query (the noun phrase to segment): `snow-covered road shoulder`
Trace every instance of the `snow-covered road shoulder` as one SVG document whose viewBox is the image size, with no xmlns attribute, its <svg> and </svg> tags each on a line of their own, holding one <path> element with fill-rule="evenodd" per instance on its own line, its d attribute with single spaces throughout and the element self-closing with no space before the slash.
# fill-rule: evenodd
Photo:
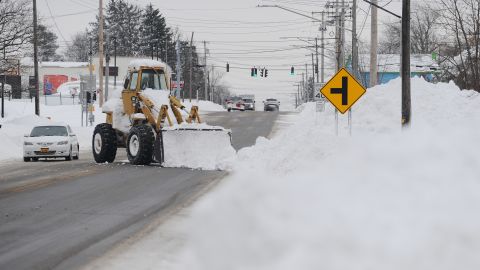
<svg viewBox="0 0 480 270">
<path fill-rule="evenodd" d="M 476 146 L 480 137 L 480 95 L 472 91 L 460 91 L 454 84 L 431 84 L 419 79 L 412 79 L 412 101 L 413 123 L 410 129 L 402 132 L 400 126 L 400 80 L 370 89 L 354 108 L 354 137 L 347 136 L 345 116 L 341 118 L 340 136 L 334 136 L 333 108 L 329 107 L 316 118 L 314 104 L 308 104 L 296 118 L 295 124 L 282 130 L 272 139 L 259 138 L 255 146 L 240 150 L 232 174 L 213 192 L 206 196 L 192 209 L 191 214 L 168 238 L 183 243 L 182 251 L 176 255 L 162 254 L 159 248 L 166 237 L 161 238 L 162 227 L 152 234 L 147 244 L 142 241 L 128 250 L 128 262 L 119 255 L 107 264 L 118 269 L 126 269 L 134 264 L 136 269 L 203 269 L 207 270 L 246 269 L 477 269 L 479 265 L 480 239 L 478 232 L 480 204 L 480 152 Z M 143 260 L 143 251 L 148 251 L 149 260 Z"/>
</svg>

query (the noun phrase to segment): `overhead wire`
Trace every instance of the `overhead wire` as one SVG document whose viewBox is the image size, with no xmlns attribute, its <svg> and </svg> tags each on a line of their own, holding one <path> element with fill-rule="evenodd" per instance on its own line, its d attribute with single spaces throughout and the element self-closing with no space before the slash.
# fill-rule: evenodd
<svg viewBox="0 0 480 270">
<path fill-rule="evenodd" d="M 53 20 L 55 26 L 59 34 L 65 43 L 67 43 L 67 42 L 60 29 L 59 28 L 57 23 L 54 17 L 49 4 L 48 1 L 49 0 L 45 0 L 45 2 L 47 6 L 49 12 L 52 20 Z"/>
</svg>

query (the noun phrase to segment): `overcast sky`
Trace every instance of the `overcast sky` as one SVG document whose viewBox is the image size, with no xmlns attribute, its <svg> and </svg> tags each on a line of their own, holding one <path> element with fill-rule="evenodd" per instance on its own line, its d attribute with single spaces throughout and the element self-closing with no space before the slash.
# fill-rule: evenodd
<svg viewBox="0 0 480 270">
<path fill-rule="evenodd" d="M 194 31 L 194 41 L 201 53 L 203 53 L 203 41 L 207 41 L 209 63 L 214 64 L 216 69 L 225 71 L 226 62 L 230 63 L 231 70 L 223 76 L 223 80 L 236 93 L 256 94 L 259 101 L 267 97 L 276 97 L 284 101 L 292 100 L 291 95 L 297 90 L 294 84 L 301 80 L 301 72 L 305 72 L 305 63 L 311 65 L 311 50 L 294 47 L 309 45 L 296 39 L 284 39 L 288 37 L 320 37 L 319 24 L 307 18 L 276 8 L 258 8 L 258 4 L 276 4 L 295 9 L 302 13 L 309 14 L 325 10 L 326 0 L 311 1 L 305 0 L 280 0 L 272 1 L 250 0 L 164 0 L 160 1 L 130 0 L 142 7 L 150 3 L 159 9 L 166 18 L 167 24 L 172 27 L 178 27 L 187 40 Z M 64 49 L 66 43 L 70 42 L 72 35 L 85 29 L 98 12 L 99 0 L 37 0 L 40 18 L 59 36 L 60 50 Z M 369 6 L 361 0 L 359 0 L 359 6 L 357 23 L 361 38 L 365 41 L 369 40 L 370 25 Z M 333 72 L 332 51 L 333 40 L 327 40 L 326 63 L 327 78 Z M 269 68 L 269 78 L 251 78 L 249 68 L 253 66 Z M 401 0 L 380 0 L 379 4 L 401 15 Z M 395 21 L 394 17 L 379 11 L 380 27 L 385 23 Z M 290 68 L 293 64 L 296 68 L 296 76 L 289 76 Z M 329 27 L 326 36 L 330 38 L 334 31 L 333 27 Z M 308 73 L 312 72 L 310 66 Z"/>
</svg>

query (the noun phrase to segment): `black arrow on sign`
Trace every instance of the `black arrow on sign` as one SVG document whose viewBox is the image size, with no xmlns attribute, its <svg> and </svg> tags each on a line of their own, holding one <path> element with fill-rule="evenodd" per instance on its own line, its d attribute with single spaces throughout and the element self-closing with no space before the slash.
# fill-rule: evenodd
<svg viewBox="0 0 480 270">
<path fill-rule="evenodd" d="M 342 77 L 342 87 L 340 88 L 330 88 L 331 94 L 341 94 L 342 96 L 342 105 L 348 105 L 348 77 L 344 77 L 346 76 Z"/>
</svg>

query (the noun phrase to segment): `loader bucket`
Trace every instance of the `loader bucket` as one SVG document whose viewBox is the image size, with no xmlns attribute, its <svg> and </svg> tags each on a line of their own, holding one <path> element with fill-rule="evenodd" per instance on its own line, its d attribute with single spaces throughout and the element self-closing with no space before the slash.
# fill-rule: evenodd
<svg viewBox="0 0 480 270">
<path fill-rule="evenodd" d="M 195 169 L 216 170 L 223 170 L 230 166 L 235 157 L 236 151 L 232 146 L 231 135 L 231 131 L 220 127 L 202 127 L 196 128 L 178 127 L 162 128 L 163 152 L 163 161 L 162 165 L 165 167 L 182 167 Z"/>
</svg>

